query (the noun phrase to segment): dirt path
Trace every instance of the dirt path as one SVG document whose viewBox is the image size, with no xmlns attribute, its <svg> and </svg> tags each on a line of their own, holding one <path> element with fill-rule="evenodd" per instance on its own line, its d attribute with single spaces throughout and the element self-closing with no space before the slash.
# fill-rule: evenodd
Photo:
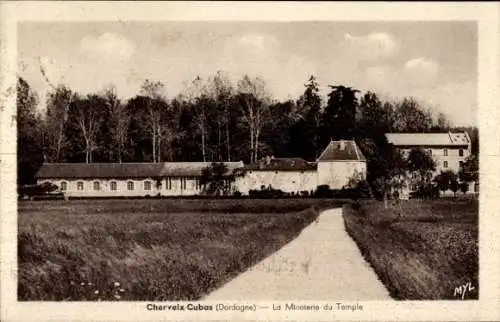
<svg viewBox="0 0 500 322">
<path fill-rule="evenodd" d="M 355 243 L 345 232 L 341 209 L 326 210 L 320 214 L 317 221 L 305 228 L 297 238 L 272 255 L 240 275 L 219 289 L 208 295 L 204 300 L 333 300 L 391 300 L 389 294 L 369 265 L 363 258 Z"/>
</svg>

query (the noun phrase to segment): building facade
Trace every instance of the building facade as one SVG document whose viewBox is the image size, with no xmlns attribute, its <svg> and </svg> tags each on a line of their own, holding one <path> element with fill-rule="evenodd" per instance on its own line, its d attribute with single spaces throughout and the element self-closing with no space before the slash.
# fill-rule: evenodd
<svg viewBox="0 0 500 322">
<path fill-rule="evenodd" d="M 317 159 L 318 170 L 317 173 L 317 185 L 328 185 L 332 189 L 340 189 L 348 185 L 351 180 L 362 180 L 366 179 L 367 169 L 366 159 L 353 140 L 342 140 L 340 141 L 331 141 L 329 144 Z"/>
<path fill-rule="evenodd" d="M 36 177 L 39 184 L 47 182 L 58 186 L 60 191 L 69 197 L 138 197 L 171 196 L 191 196 L 203 194 L 204 189 L 200 181 L 203 169 L 210 166 L 211 162 L 165 162 L 161 163 L 51 163 L 43 164 Z M 362 180 L 366 178 L 366 160 L 354 141 L 331 141 L 316 162 L 308 162 L 300 158 L 282 158 L 266 157 L 252 164 L 246 165 L 241 162 L 224 162 L 228 170 L 227 175 L 234 178 L 231 191 L 237 191 L 244 195 L 248 195 L 250 191 L 271 188 L 294 194 L 310 193 L 316 190 L 319 185 L 327 185 L 332 189 L 340 189 L 348 185 L 353 179 Z"/>
<path fill-rule="evenodd" d="M 244 175 L 236 178 L 236 189 L 244 195 L 248 195 L 250 190 L 260 190 L 270 188 L 283 191 L 284 192 L 297 194 L 303 192 L 310 193 L 316 189 L 317 185 L 317 165 L 314 163 L 307 162 L 301 158 L 281 158 L 267 157 L 244 167 Z"/>
<path fill-rule="evenodd" d="M 211 164 L 210 162 L 165 162 L 163 163 L 49 163 L 43 165 L 36 176 L 38 183 L 48 182 L 54 184 L 69 197 L 142 197 L 165 196 L 188 196 L 199 195 L 203 190 L 200 181 L 202 170 Z M 243 167 L 243 162 L 225 162 L 229 173 L 235 169 Z"/>
<path fill-rule="evenodd" d="M 445 171 L 451 171 L 458 175 L 461 166 L 471 154 L 471 140 L 467 132 L 452 133 L 386 133 L 387 141 L 399 150 L 405 158 L 407 157 L 412 149 L 421 149 L 425 151 L 431 156 L 435 163 L 436 167 L 433 176 Z M 403 189 L 405 194 L 415 189 L 411 184 L 405 183 Z M 473 192 L 477 188 L 474 183 L 470 183 L 468 192 Z"/>
</svg>

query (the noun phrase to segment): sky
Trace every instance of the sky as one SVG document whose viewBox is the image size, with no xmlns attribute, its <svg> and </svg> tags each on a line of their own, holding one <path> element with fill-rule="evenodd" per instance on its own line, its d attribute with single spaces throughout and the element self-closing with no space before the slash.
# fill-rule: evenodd
<svg viewBox="0 0 500 322">
<path fill-rule="evenodd" d="M 22 22 L 18 24 L 18 55 L 20 76 L 25 78 L 40 98 L 42 108 L 49 86 L 40 73 L 40 63 L 44 68 L 51 83 L 64 84 L 81 93 L 95 92 L 111 84 L 115 85 L 119 95 L 126 99 L 136 95 L 145 78 L 165 83 L 168 97 L 172 98 L 182 91 L 186 83 L 199 76 L 204 80 L 221 69 L 235 83 L 243 74 L 262 77 L 276 100 L 295 99 L 304 92 L 304 84 L 311 74 L 317 78 L 323 95 L 327 94 L 329 84 L 351 86 L 363 91 L 374 91 L 386 100 L 411 96 L 417 99 L 434 113 L 443 112 L 454 125 L 477 125 L 477 25 L 473 22 L 387 22 L 298 21 L 294 22 L 230 22 L 226 21 L 128 22 Z"/>
</svg>

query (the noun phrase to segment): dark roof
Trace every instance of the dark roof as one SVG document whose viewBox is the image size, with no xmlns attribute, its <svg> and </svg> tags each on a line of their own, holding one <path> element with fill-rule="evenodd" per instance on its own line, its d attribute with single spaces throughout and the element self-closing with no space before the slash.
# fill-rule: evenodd
<svg viewBox="0 0 500 322">
<path fill-rule="evenodd" d="M 366 159 L 353 140 L 342 140 L 340 141 L 331 141 L 329 144 L 317 159 L 318 162 L 325 161 L 366 161 Z"/>
<path fill-rule="evenodd" d="M 160 177 L 189 176 L 201 176 L 203 168 L 210 166 L 213 162 L 166 162 L 168 163 L 163 163 L 163 167 L 160 173 Z M 239 162 L 221 162 L 226 165 L 228 170 L 226 174 L 228 175 L 233 173 L 237 169 L 241 168 L 245 165 L 241 161 Z"/>
<path fill-rule="evenodd" d="M 246 170 L 264 171 L 313 171 L 317 169 L 317 164 L 308 162 L 301 158 L 273 158 L 267 157 L 246 166 L 245 167 Z"/>
<path fill-rule="evenodd" d="M 148 178 L 174 176 L 200 176 L 203 168 L 209 166 L 212 162 L 167 162 L 165 163 L 72 163 L 44 163 L 36 175 L 36 178 Z M 243 162 L 224 162 L 228 167 L 228 173 L 232 173 L 235 169 L 243 167 Z"/>
</svg>

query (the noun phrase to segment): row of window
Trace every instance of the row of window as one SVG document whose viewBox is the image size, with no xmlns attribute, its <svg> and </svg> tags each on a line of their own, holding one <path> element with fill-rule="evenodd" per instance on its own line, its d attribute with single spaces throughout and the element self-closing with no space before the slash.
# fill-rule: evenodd
<svg viewBox="0 0 500 322">
<path fill-rule="evenodd" d="M 443 161 L 443 168 L 448 168 L 448 161 L 444 160 L 446 161 Z M 459 161 L 459 168 L 461 168 L 463 164 L 463 161 Z"/>
<path fill-rule="evenodd" d="M 448 149 L 444 149 L 443 152 L 443 156 L 448 156 Z M 459 149 L 459 156 L 463 156 L 464 154 L 464 153 L 463 149 Z M 432 155 L 432 149 L 429 149 L 427 150 L 430 155 Z"/>
<path fill-rule="evenodd" d="M 152 188 L 152 181 L 143 181 L 143 189 L 149 192 Z M 101 190 L 101 183 L 98 181 L 94 181 L 92 184 L 93 190 L 97 191 Z M 133 181 L 127 181 L 127 190 L 132 191 L 135 189 L 135 185 Z M 84 191 L 84 181 L 77 181 L 77 191 Z M 110 191 L 117 191 L 117 181 L 110 181 Z M 187 178 L 181 178 L 180 183 L 183 190 L 187 189 Z M 172 189 L 172 178 L 167 178 L 166 183 L 166 189 Z M 67 181 L 63 181 L 59 184 L 62 191 L 67 191 Z M 196 189 L 200 189 L 201 187 L 200 183 L 198 179 L 196 179 Z"/>
</svg>

